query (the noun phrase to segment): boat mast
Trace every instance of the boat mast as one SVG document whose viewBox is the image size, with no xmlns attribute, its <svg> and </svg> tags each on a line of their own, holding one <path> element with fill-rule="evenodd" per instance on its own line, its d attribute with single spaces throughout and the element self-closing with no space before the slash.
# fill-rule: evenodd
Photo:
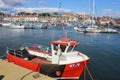
<svg viewBox="0 0 120 80">
<path fill-rule="evenodd" d="M 94 13 L 95 4 L 95 0 L 93 0 L 93 1 L 92 5 L 93 3 L 92 8 L 92 28 L 93 26 L 94 17 L 95 13 L 94 15 L 95 11 Z"/>
<path fill-rule="evenodd" d="M 88 15 L 89 15 L 88 19 L 90 20 L 90 0 L 88 0 Z"/>
<path fill-rule="evenodd" d="M 55 32 L 55 28 L 58 24 L 59 22 L 59 18 L 61 17 L 59 17 L 61 5 L 61 2 L 58 0 L 58 5 L 57 14 L 57 18 L 56 19 L 54 28 L 53 33 L 52 40 L 54 40 Z"/>
<path fill-rule="evenodd" d="M 62 20 L 62 15 L 61 17 L 60 11 L 62 3 L 58 0 L 58 12 L 60 15 L 60 20 Z M 67 38 L 67 31 L 65 29 L 63 24 L 62 23 L 62 21 L 60 21 L 61 23 L 60 25 L 62 26 L 65 33 L 65 37 Z"/>
</svg>

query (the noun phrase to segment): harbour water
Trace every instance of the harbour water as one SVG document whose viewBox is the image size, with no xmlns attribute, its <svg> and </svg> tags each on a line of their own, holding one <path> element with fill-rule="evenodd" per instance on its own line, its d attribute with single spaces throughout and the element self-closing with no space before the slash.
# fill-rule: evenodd
<svg viewBox="0 0 120 80">
<path fill-rule="evenodd" d="M 74 30 L 71 28 L 65 30 L 61 28 L 62 29 L 44 29 L 46 30 L 38 29 L 8 29 L 1 27 L 0 28 L 0 56 L 4 56 L 6 53 L 6 49 L 7 47 L 12 48 L 18 48 L 24 44 L 25 43 L 41 44 L 45 45 L 49 45 L 51 40 L 55 40 L 60 38 L 64 36 L 66 36 L 74 40 L 78 40 L 80 44 L 76 47 L 76 51 L 77 50 L 85 54 L 89 57 L 90 57 L 90 60 L 88 64 L 89 69 L 94 79 L 95 80 L 120 80 L 120 60 L 120 34 L 101 33 L 83 33 L 79 33 Z M 90 80 L 90 78 L 91 77 L 87 76 L 87 80 Z M 81 80 L 83 80 L 83 74 L 80 79 Z"/>
</svg>

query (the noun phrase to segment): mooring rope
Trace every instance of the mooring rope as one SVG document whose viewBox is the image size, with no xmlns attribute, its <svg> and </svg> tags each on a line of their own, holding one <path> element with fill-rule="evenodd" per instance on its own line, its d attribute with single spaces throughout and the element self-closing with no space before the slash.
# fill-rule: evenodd
<svg viewBox="0 0 120 80">
<path fill-rule="evenodd" d="M 88 68 L 85 61 L 84 60 L 85 65 L 85 69 L 86 69 L 91 79 L 92 80 L 94 80 L 93 77 Z M 85 79 L 84 80 L 86 79 L 86 76 L 84 77 Z"/>
<path fill-rule="evenodd" d="M 84 69 L 84 80 L 86 80 L 86 71 L 87 71 L 91 79 L 92 80 L 94 80 L 92 75 L 89 70 L 87 66 L 86 61 L 84 61 L 85 68 Z M 85 60 L 85 57 L 81 55 L 82 59 Z"/>
</svg>

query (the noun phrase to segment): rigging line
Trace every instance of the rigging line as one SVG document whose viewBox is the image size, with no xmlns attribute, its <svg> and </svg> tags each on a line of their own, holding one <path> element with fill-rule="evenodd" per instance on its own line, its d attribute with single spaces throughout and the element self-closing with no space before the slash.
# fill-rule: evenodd
<svg viewBox="0 0 120 80">
<path fill-rule="evenodd" d="M 58 0 L 58 11 L 60 15 L 60 9 L 61 9 L 62 3 L 60 2 L 60 0 Z M 63 30 L 65 34 L 65 36 L 67 38 L 67 31 L 65 30 L 65 28 L 64 28 L 64 24 L 61 23 L 62 28 L 63 27 Z M 60 17 L 60 20 L 62 20 L 61 14 L 59 17 Z M 66 32 L 66 33 L 65 32 Z"/>
<path fill-rule="evenodd" d="M 66 38 L 67 38 L 67 30 L 65 30 L 64 26 L 62 26 L 63 28 L 64 33 Z"/>
<path fill-rule="evenodd" d="M 53 33 L 52 40 L 54 40 L 54 35 L 55 37 L 54 33 L 55 35 L 55 27 L 53 27 Z"/>
</svg>

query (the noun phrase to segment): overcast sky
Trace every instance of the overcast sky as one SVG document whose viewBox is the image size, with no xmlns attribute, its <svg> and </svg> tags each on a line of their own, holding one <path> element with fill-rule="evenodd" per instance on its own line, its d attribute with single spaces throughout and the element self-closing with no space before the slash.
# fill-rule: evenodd
<svg viewBox="0 0 120 80">
<path fill-rule="evenodd" d="M 15 13 L 24 11 L 27 12 L 32 12 L 30 13 L 35 12 L 61 12 L 70 13 L 68 12 L 77 13 L 75 12 L 80 13 L 87 13 L 92 14 L 92 10 L 93 0 L 0 0 L 0 11 L 4 11 L 6 13 L 12 13 L 16 12 Z M 120 0 L 94 0 L 95 2 L 95 15 L 98 16 L 105 16 L 116 17 L 120 17 L 120 9 L 119 4 L 120 6 Z M 57 8 L 60 7 L 60 9 Z"/>
</svg>

